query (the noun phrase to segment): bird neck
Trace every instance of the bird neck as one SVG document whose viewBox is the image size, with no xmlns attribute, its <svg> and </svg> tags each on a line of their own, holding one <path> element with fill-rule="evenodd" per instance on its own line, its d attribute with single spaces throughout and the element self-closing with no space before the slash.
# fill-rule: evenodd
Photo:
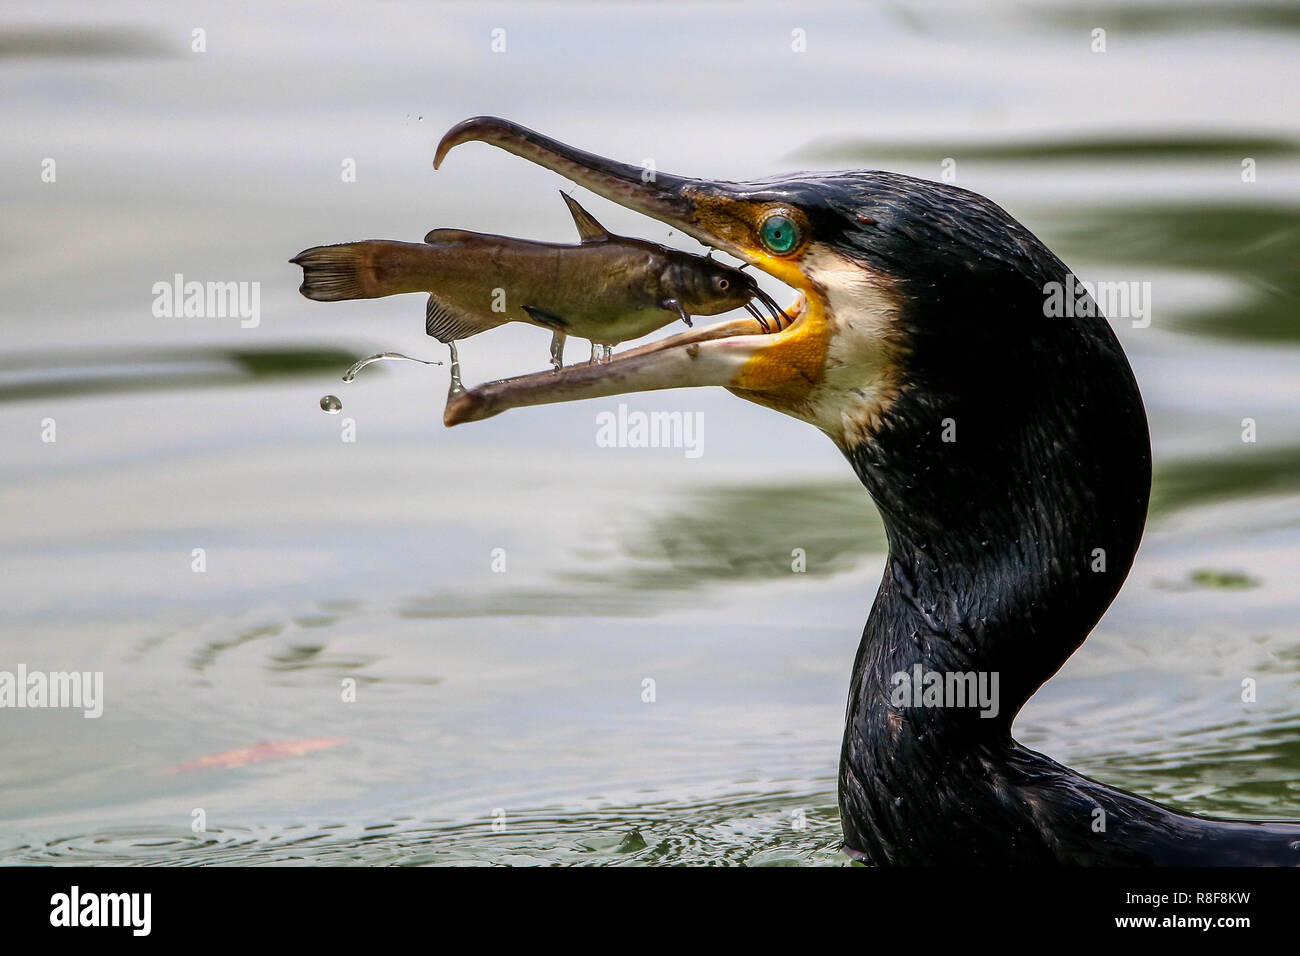
<svg viewBox="0 0 1300 956">
<path fill-rule="evenodd" d="M 1006 800 L 1028 780 L 1056 766 L 1036 755 L 1031 774 L 1016 773 L 1026 753 L 1011 738 L 1011 723 L 1022 705 L 1083 641 L 1121 587 L 1141 537 L 1149 490 L 1149 440 L 1139 394 L 1116 343 L 1116 360 L 1091 384 L 1063 368 L 1059 392 L 1022 376 L 1018 395 L 991 387 L 972 400 L 948 393 L 923 402 L 904 394 L 873 441 L 845 450 L 882 516 L 890 545 L 885 570 L 855 661 L 841 759 L 840 808 L 847 846 L 881 863 L 938 860 L 959 826 L 965 853 L 981 845 L 980 831 L 1013 835 L 1028 859 L 1048 852 L 1023 812 L 1028 803 Z M 957 422 L 956 442 L 942 441 L 944 418 Z M 1000 836 L 987 846 L 991 860 L 1006 849 Z"/>
<path fill-rule="evenodd" d="M 923 401 L 905 396 L 875 440 L 848 451 L 848 457 L 881 512 L 890 547 L 885 573 L 863 637 L 854 684 L 863 691 L 853 706 L 899 712 L 886 695 L 900 684 L 914 692 L 917 669 L 948 686 L 973 680 L 999 697 L 996 707 L 962 708 L 948 694 L 942 707 L 903 708 L 901 713 L 937 734 L 945 727 L 964 734 L 1006 734 L 1017 711 L 1085 639 L 1121 587 L 1135 555 L 1144 526 L 1150 482 L 1149 438 L 1140 395 L 1117 343 L 1110 341 L 1103 374 L 1086 375 L 1067 367 L 1044 377 L 1019 376 L 1014 385 L 990 386 L 969 399 L 949 393 Z"/>
</svg>

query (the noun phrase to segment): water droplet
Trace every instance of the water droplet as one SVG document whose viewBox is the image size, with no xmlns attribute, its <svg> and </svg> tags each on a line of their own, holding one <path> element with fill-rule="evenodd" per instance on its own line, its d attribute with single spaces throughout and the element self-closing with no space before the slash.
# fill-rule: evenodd
<svg viewBox="0 0 1300 956">
<path fill-rule="evenodd" d="M 563 331 L 555 330 L 553 334 L 550 350 L 551 364 L 554 370 L 559 371 L 563 366 L 563 352 L 567 336 Z"/>
<path fill-rule="evenodd" d="M 339 398 L 333 395 L 325 395 L 320 400 L 320 408 L 328 414 L 338 414 L 342 409 L 342 403 Z"/>
<path fill-rule="evenodd" d="M 442 365 L 442 362 L 417 359 L 395 352 L 384 352 L 375 354 L 362 359 L 353 364 L 343 375 L 343 382 L 352 382 L 359 371 L 363 368 L 371 364 L 382 361 L 406 361 L 429 365 Z"/>
<path fill-rule="evenodd" d="M 447 343 L 449 348 L 451 365 L 450 372 L 450 383 L 448 393 L 449 398 L 456 395 L 462 394 L 465 390 L 462 382 L 458 355 L 455 340 Z"/>
</svg>

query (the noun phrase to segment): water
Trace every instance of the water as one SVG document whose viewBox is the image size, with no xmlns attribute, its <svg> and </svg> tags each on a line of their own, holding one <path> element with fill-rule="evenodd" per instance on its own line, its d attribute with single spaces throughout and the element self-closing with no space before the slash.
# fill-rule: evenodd
<svg viewBox="0 0 1300 956">
<path fill-rule="evenodd" d="M 359 360 L 347 369 L 342 378 L 345 383 L 349 383 L 353 381 L 360 370 L 370 365 L 384 361 L 404 361 L 435 366 L 441 366 L 443 362 L 418 359 L 395 352 L 385 352 L 372 355 Z"/>
<path fill-rule="evenodd" d="M 563 367 L 563 352 L 567 337 L 566 333 L 557 330 L 552 333 L 552 338 L 550 348 L 550 358 L 553 369 L 558 370 Z"/>
<path fill-rule="evenodd" d="M 340 413 L 343 407 L 340 399 L 333 395 L 326 395 L 321 398 L 319 403 L 322 410 L 331 415 Z"/>
<path fill-rule="evenodd" d="M 466 391 L 462 381 L 460 363 L 456 342 L 451 340 L 448 344 L 450 359 L 450 375 L 448 391 L 448 399 Z"/>
<path fill-rule="evenodd" d="M 832 446 L 811 429 L 716 391 L 666 392 L 518 411 L 447 431 L 434 375 L 383 375 L 348 396 L 348 419 L 322 416 L 314 404 L 356 355 L 427 350 L 421 296 L 323 306 L 301 298 L 289 254 L 315 244 L 371 237 L 414 238 L 443 225 L 567 242 L 571 225 L 550 207 L 562 179 L 484 146 L 464 145 L 464 162 L 433 172 L 432 145 L 447 126 L 471 114 L 499 113 L 606 155 L 692 175 L 745 178 L 804 168 L 873 165 L 938 179 L 951 157 L 958 183 L 995 197 L 1087 279 L 1151 282 L 1152 324 L 1116 323 L 1149 403 L 1157 467 L 1152 520 L 1131 579 L 1095 634 L 1017 719 L 1020 739 L 1091 776 L 1188 810 L 1231 816 L 1300 818 L 1300 561 L 1300 336 L 1296 306 L 1298 17 L 1279 9 L 1207 4 L 1179 16 L 1160 6 L 1105 13 L 1111 51 L 1087 50 L 1096 15 L 1071 5 L 800 6 L 692 7 L 689 31 L 660 5 L 497 7 L 408 4 L 239 8 L 14 4 L 8 21 L 45 31 L 5 36 L 3 102 L 5 179 L 0 416 L 7 451 L 0 463 L 0 668 L 103 671 L 105 712 L 12 710 L 0 722 L 0 862 L 692 864 L 840 865 L 834 781 L 849 669 L 883 561 L 884 537 L 868 499 Z M 634 410 L 702 412 L 705 453 L 596 447 L 597 415 L 622 401 Z M 260 319 L 155 317 L 151 287 L 178 274 L 197 281 L 260 281 Z M 465 343 L 471 384 L 538 368 L 544 332 L 516 323 Z M 702 252 L 664 227 L 590 196 L 591 209 L 611 230 Z M 509 53 L 490 53 L 490 29 L 505 24 Z M 207 29 L 208 52 L 189 51 L 194 25 Z M 793 28 L 806 30 L 808 53 L 789 53 Z M 57 162 L 57 182 L 40 181 L 45 156 Z M 791 572 L 792 549 L 807 553 L 807 573 Z M 765 278 L 764 287 L 786 305 L 792 293 Z"/>
</svg>

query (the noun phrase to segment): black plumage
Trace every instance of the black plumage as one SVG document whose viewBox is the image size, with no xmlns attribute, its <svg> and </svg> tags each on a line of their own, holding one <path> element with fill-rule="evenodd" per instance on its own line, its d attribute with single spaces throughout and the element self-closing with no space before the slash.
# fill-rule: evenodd
<svg viewBox="0 0 1300 956">
<path fill-rule="evenodd" d="M 1101 314 L 1046 315 L 1046 285 L 1071 281 L 1066 266 L 1002 208 L 969 191 L 886 173 L 853 173 L 802 181 L 799 199 L 818 236 L 898 281 L 902 387 L 871 438 L 845 452 L 881 512 L 890 545 L 886 568 L 854 665 L 841 761 L 840 806 L 847 849 L 878 864 L 1294 865 L 1300 862 L 1300 824 L 1223 821 L 1183 814 L 1075 773 L 1013 741 L 1010 724 L 1025 701 L 1077 649 L 1116 595 L 1133 561 L 1145 523 L 1151 474 L 1147 421 L 1137 383 L 1110 325 Z M 991 719 L 974 708 L 894 706 L 891 676 L 920 666 L 928 672 L 999 674 L 1000 707 Z"/>
</svg>

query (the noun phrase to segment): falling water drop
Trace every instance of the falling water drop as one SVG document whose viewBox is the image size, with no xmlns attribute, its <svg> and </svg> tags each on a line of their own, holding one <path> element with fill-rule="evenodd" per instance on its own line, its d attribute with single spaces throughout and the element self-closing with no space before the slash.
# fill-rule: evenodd
<svg viewBox="0 0 1300 956">
<path fill-rule="evenodd" d="M 395 352 L 384 352 L 375 354 L 362 359 L 353 364 L 343 375 L 343 382 L 352 382 L 361 369 L 371 364 L 382 361 L 407 361 L 430 365 L 442 365 L 442 362 L 417 359 Z"/>
<path fill-rule="evenodd" d="M 447 343 L 450 351 L 450 383 L 448 393 L 449 397 L 459 395 L 465 391 L 461 378 L 459 360 L 455 341 L 451 341 Z"/>
<path fill-rule="evenodd" d="M 559 330 L 554 330 L 550 350 L 551 362 L 553 369 L 557 371 L 563 367 L 563 352 L 567 334 Z"/>
<path fill-rule="evenodd" d="M 325 395 L 320 400 L 320 408 L 328 414 L 338 414 L 342 409 L 342 403 L 339 398 L 333 395 Z"/>
</svg>

